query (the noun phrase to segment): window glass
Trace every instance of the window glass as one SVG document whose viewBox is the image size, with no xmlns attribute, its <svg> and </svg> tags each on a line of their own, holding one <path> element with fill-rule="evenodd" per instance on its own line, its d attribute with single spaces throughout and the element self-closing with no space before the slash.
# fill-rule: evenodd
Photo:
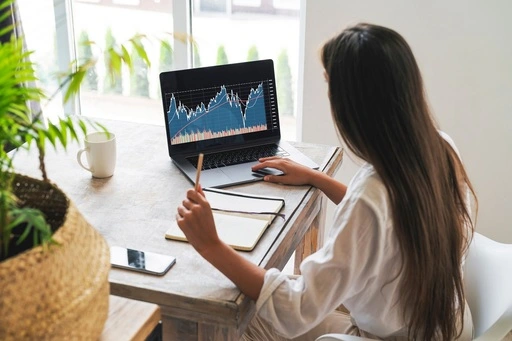
<svg viewBox="0 0 512 341">
<path fill-rule="evenodd" d="M 300 0 L 193 0 L 192 35 L 195 43 L 193 50 L 194 55 L 193 60 L 194 66 L 206 66 L 260 59 L 273 59 L 275 68 L 278 102 L 283 138 L 287 140 L 296 140 L 296 97 L 298 65 L 299 23 L 299 14 Z"/>
<path fill-rule="evenodd" d="M 172 0 L 149 1 L 135 0 L 95 0 L 73 0 L 72 4 L 77 56 L 79 60 L 96 57 L 98 62 L 90 71 L 83 83 L 80 99 L 81 115 L 150 123 L 164 125 L 163 112 L 160 98 L 159 73 L 173 69 L 173 37 L 171 33 L 173 28 Z M 115 77 L 106 72 L 106 66 L 109 61 L 105 53 L 108 46 L 119 46 L 124 45 L 132 59 L 134 69 L 131 71 L 124 67 L 121 76 Z M 139 34 L 144 36 L 142 40 L 151 64 L 149 68 L 144 64 L 128 40 Z M 166 42 L 171 49 L 162 48 L 162 41 Z"/>
<path fill-rule="evenodd" d="M 58 88 L 57 74 L 58 70 L 58 52 L 56 46 L 55 14 L 54 10 L 53 1 L 45 0 L 40 1 L 24 0 L 18 0 L 17 3 L 22 23 L 22 29 L 27 49 L 32 52 L 30 57 L 32 62 L 36 63 L 36 75 L 39 79 L 36 85 L 44 90 L 47 96 L 51 96 Z M 46 117 L 55 117 L 64 115 L 64 110 L 60 94 L 57 94 L 53 101 L 43 101 L 41 109 Z"/>
</svg>

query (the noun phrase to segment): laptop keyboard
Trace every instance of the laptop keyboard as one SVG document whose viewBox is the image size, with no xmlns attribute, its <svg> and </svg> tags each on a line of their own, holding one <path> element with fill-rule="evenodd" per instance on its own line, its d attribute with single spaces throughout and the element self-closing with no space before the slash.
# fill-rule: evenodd
<svg viewBox="0 0 512 341">
<path fill-rule="evenodd" d="M 202 170 L 217 168 L 238 164 L 254 161 L 256 161 L 261 157 L 280 156 L 284 157 L 289 155 L 286 151 L 274 144 L 265 145 L 252 147 L 230 151 L 207 154 L 204 154 Z M 197 169 L 198 156 L 187 158 Z"/>
</svg>

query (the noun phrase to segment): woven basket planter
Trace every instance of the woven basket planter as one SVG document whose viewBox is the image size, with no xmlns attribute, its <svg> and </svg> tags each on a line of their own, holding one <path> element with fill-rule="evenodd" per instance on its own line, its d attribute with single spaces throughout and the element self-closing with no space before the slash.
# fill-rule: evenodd
<svg viewBox="0 0 512 341">
<path fill-rule="evenodd" d="M 102 332 L 108 313 L 109 291 L 108 275 L 110 268 L 109 249 L 105 240 L 84 218 L 65 194 L 54 185 L 24 176 L 17 176 L 14 185 L 14 192 L 20 198 L 22 205 L 41 209 L 47 218 L 48 223 L 56 230 L 53 237 L 60 245 L 53 245 L 45 251 L 42 247 L 35 247 L 8 259 L 0 263 L 0 340 L 97 340 Z"/>
</svg>

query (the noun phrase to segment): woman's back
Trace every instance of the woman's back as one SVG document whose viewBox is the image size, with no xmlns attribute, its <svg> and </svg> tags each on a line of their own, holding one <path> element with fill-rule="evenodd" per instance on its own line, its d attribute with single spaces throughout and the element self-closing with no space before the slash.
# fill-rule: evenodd
<svg viewBox="0 0 512 341">
<path fill-rule="evenodd" d="M 460 320 L 464 310 L 459 308 L 459 303 L 464 301 L 461 266 L 463 254 L 469 243 L 471 233 L 467 233 L 468 225 L 472 232 L 471 218 L 466 208 L 466 188 L 471 186 L 460 160 L 449 144 L 439 134 L 427 105 L 420 72 L 410 48 L 403 38 L 392 30 L 374 25 L 360 24 L 345 31 L 325 44 L 322 51 L 322 59 L 328 79 L 330 101 L 335 123 L 348 147 L 360 158 L 372 164 L 387 190 L 393 219 L 394 233 L 398 243 L 401 256 L 400 273 L 400 299 L 399 306 L 410 325 L 410 337 L 416 339 L 431 339 L 436 337 L 446 340 L 452 339 L 457 333 L 456 321 Z"/>
</svg>

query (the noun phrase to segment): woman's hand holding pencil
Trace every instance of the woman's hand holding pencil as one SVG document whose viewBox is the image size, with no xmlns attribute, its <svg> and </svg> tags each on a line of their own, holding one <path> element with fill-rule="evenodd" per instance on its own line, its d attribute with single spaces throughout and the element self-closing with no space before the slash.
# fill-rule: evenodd
<svg viewBox="0 0 512 341">
<path fill-rule="evenodd" d="M 185 235 L 190 244 L 200 253 L 202 253 L 221 242 L 217 234 L 211 207 L 205 196 L 200 184 L 200 176 L 203 160 L 203 154 L 199 154 L 195 185 L 194 189 L 189 189 L 184 200 L 177 210 L 176 220 L 178 225 Z"/>
</svg>

